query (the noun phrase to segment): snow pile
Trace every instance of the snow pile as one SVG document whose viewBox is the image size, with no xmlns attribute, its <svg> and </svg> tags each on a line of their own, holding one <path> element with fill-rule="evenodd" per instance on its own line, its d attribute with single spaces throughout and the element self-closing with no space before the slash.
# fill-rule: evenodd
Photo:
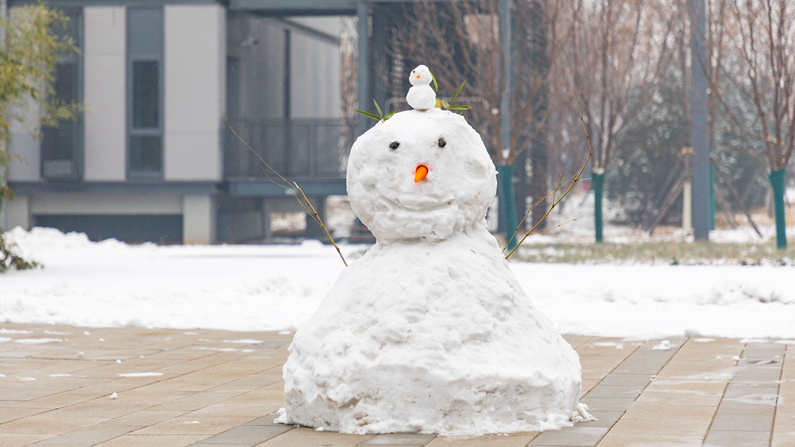
<svg viewBox="0 0 795 447">
<path fill-rule="evenodd" d="M 30 232 L 17 228 L 5 233 L 6 237 L 17 244 L 21 252 L 40 262 L 44 268 L 8 272 L 0 276 L 0 322 L 44 323 L 96 327 L 140 326 L 147 327 L 228 329 L 233 330 L 294 330 L 309 317 L 344 267 L 335 251 L 321 244 L 306 243 L 299 246 L 183 246 L 129 245 L 113 240 L 92 243 L 81 233 L 64 234 L 55 229 L 34 228 Z"/>
<path fill-rule="evenodd" d="M 345 269 L 317 312 L 296 332 L 284 370 L 286 410 L 279 421 L 348 433 L 412 432 L 469 435 L 554 429 L 571 425 L 570 418 L 577 408 L 581 385 L 581 369 L 577 354 L 526 296 L 510 269 L 495 239 L 485 227 L 485 213 L 496 191 L 496 171 L 478 134 L 458 115 L 436 109 L 423 112 L 415 110 L 400 113 L 361 136 L 352 147 L 347 178 L 349 195 L 354 212 L 374 232 L 378 242 L 366 255 Z"/>
<path fill-rule="evenodd" d="M 227 329 L 240 331 L 295 330 L 311 316 L 345 267 L 331 246 L 159 246 L 85 242 L 84 235 L 64 234 L 52 229 L 35 228 L 28 232 L 18 228 L 4 234 L 45 267 L 33 270 L 7 272 L 0 276 L 0 323 L 37 323 L 103 327 L 136 326 L 146 327 Z M 793 266 L 682 266 L 636 264 L 628 265 L 549 264 L 510 262 L 509 266 L 535 306 L 550 318 L 561 333 L 642 339 L 660 339 L 686 336 L 795 339 L 795 291 Z M 346 256 L 362 249 L 358 246 L 340 246 Z M 0 342 L 10 334 L 0 326 Z"/>
</svg>

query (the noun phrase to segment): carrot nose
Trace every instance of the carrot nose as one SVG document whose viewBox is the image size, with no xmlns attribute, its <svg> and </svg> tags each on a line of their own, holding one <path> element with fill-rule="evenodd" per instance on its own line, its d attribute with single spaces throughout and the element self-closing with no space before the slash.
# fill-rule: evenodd
<svg viewBox="0 0 795 447">
<path fill-rule="evenodd" d="M 416 78 L 418 79 L 422 76 L 419 75 L 417 75 Z"/>
<path fill-rule="evenodd" d="M 427 167 L 423 165 L 419 165 L 416 169 L 415 174 L 415 180 L 414 178 L 415 183 L 418 182 L 422 180 L 426 177 L 428 173 L 428 169 Z"/>
</svg>

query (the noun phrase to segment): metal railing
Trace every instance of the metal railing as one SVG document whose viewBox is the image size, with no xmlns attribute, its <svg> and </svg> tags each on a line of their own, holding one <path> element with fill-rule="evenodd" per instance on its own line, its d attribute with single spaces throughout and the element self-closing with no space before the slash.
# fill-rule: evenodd
<svg viewBox="0 0 795 447">
<path fill-rule="evenodd" d="M 274 119 L 258 121 L 246 119 L 230 119 L 229 123 L 242 138 L 274 169 L 285 177 L 304 178 L 339 178 L 344 177 L 349 153 L 354 137 L 355 128 L 343 119 L 321 119 Z M 224 178 L 266 178 L 262 162 L 227 128 L 225 133 L 224 154 Z"/>
</svg>

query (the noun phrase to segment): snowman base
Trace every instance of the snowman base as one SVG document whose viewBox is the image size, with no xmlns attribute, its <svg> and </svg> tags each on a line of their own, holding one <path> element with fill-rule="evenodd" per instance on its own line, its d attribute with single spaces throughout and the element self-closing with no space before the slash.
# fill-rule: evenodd
<svg viewBox="0 0 795 447">
<path fill-rule="evenodd" d="M 366 256 L 345 270 L 315 315 L 296 333 L 284 371 L 286 410 L 282 422 L 355 434 L 406 432 L 470 435 L 554 429 L 571 425 L 569 419 L 578 402 L 581 386 L 581 369 L 577 354 L 523 293 L 492 236 L 479 224 L 460 235 L 432 244 L 420 240 L 377 244 Z"/>
</svg>

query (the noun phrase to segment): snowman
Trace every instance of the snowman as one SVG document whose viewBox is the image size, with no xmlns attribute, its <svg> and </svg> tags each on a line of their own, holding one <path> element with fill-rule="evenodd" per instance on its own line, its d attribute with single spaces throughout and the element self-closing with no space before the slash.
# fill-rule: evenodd
<svg viewBox="0 0 795 447">
<path fill-rule="evenodd" d="M 278 421 L 353 434 L 409 432 L 467 435 L 545 430 L 568 426 L 581 392 L 581 368 L 577 354 L 535 307 L 518 284 L 493 236 L 485 228 L 485 214 L 497 190 L 496 170 L 479 135 L 461 115 L 433 108 L 425 90 L 412 94 L 431 73 L 422 65 L 413 71 L 409 102 L 416 109 L 399 113 L 362 134 L 352 147 L 347 170 L 347 188 L 353 210 L 378 240 L 366 255 L 345 269 L 314 315 L 295 334 L 283 372 L 286 407 Z"/>
<path fill-rule="evenodd" d="M 435 91 L 429 86 L 433 79 L 429 69 L 424 65 L 420 65 L 412 71 L 409 79 L 412 86 L 409 91 L 407 97 L 407 101 L 410 106 L 416 110 L 421 111 L 425 111 L 435 107 L 436 103 Z"/>
</svg>

